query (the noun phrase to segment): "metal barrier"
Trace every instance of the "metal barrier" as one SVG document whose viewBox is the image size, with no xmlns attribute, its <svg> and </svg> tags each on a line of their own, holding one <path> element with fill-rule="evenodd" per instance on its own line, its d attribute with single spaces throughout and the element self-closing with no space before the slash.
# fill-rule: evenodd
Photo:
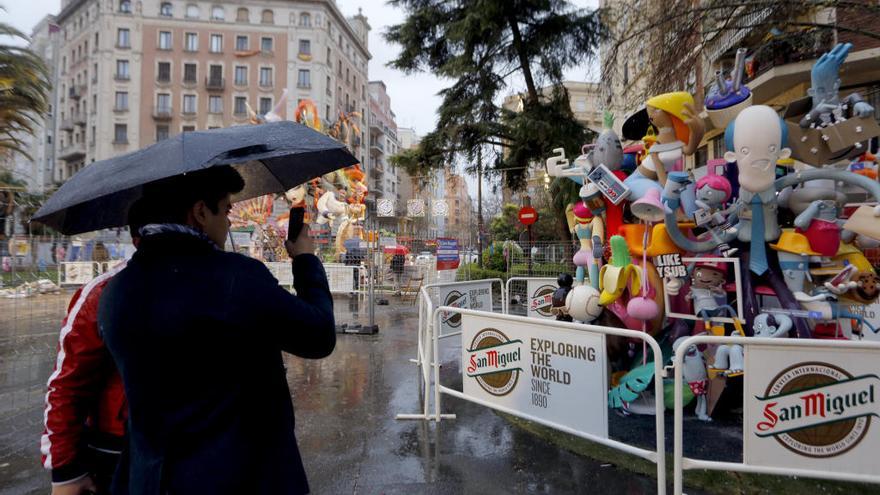
<svg viewBox="0 0 880 495">
<path fill-rule="evenodd" d="M 361 282 L 362 275 L 360 266 L 348 265 L 337 263 L 323 263 L 327 276 L 331 293 L 353 293 L 363 291 L 363 285 Z"/>
<path fill-rule="evenodd" d="M 524 294 L 527 307 L 526 308 L 527 315 L 529 311 L 528 306 L 530 302 L 531 296 L 529 288 L 528 289 L 529 282 L 539 283 L 543 285 L 551 285 L 555 288 L 558 279 L 550 277 L 511 277 L 507 279 L 505 286 L 506 303 L 502 310 L 504 314 L 510 314 L 510 303 L 512 299 L 512 295 L 511 290 L 514 284 L 521 285 L 525 282 L 527 289 L 519 294 Z"/>
<path fill-rule="evenodd" d="M 681 363 L 690 347 L 702 343 L 743 346 L 744 352 L 744 369 L 743 462 L 717 462 L 683 457 L 683 365 L 675 365 L 674 392 L 674 494 L 682 494 L 684 469 L 700 469 L 783 475 L 859 482 L 880 483 L 873 460 L 880 444 L 880 432 L 868 428 L 872 417 L 880 414 L 880 397 L 875 397 L 875 385 L 880 384 L 876 363 L 880 361 L 880 342 L 868 342 L 833 340 L 777 339 L 750 337 L 720 337 L 703 335 L 687 338 L 676 351 L 675 363 Z M 832 423 L 839 426 L 832 436 L 818 430 Z M 812 392 L 799 397 L 798 392 Z"/>
<path fill-rule="evenodd" d="M 490 297 L 491 295 L 491 286 L 498 283 L 502 301 L 502 307 L 506 306 L 506 297 L 502 280 L 497 278 L 472 281 L 454 282 L 430 284 L 423 286 L 419 292 L 419 316 L 417 334 L 417 357 L 409 360 L 420 367 L 425 394 L 422 413 L 412 414 L 397 414 L 396 419 L 419 419 L 428 420 L 433 419 L 429 412 L 430 368 L 432 362 L 431 353 L 430 337 L 433 330 L 433 322 L 432 317 L 435 305 L 433 301 L 432 293 L 444 288 L 462 288 L 488 282 L 490 283 Z M 454 418 L 456 415 L 446 415 L 445 417 Z"/>
<path fill-rule="evenodd" d="M 605 432 L 604 436 L 584 431 L 550 420 L 527 413 L 515 408 L 488 401 L 445 386 L 440 383 L 439 344 L 440 339 L 462 335 L 462 330 L 442 335 L 438 331 L 431 334 L 432 347 L 431 354 L 435 357 L 432 363 L 434 386 L 434 413 L 423 418 L 438 421 L 444 418 L 455 418 L 450 414 L 441 414 L 441 393 L 462 399 L 534 422 L 590 441 L 634 455 L 655 463 L 657 467 L 657 490 L 660 495 L 665 494 L 666 486 L 664 428 L 663 379 L 664 373 L 662 360 L 654 359 L 655 387 L 655 406 L 656 450 L 645 450 L 607 437 L 607 379 L 604 363 L 600 367 L 601 371 L 602 395 L 598 403 L 605 413 L 603 417 Z M 661 350 L 657 342 L 648 334 L 638 331 L 557 321 L 537 321 L 533 318 L 476 311 L 445 306 L 433 309 L 432 319 L 435 323 L 434 328 L 440 328 L 440 317 L 445 313 L 455 313 L 460 315 L 495 320 L 508 325 L 496 325 L 510 330 L 510 324 L 540 325 L 541 331 L 534 337 L 548 338 L 548 329 L 553 328 L 571 337 L 589 335 L 600 336 L 601 347 L 600 352 L 601 356 L 605 355 L 605 335 L 613 335 L 642 340 L 650 346 L 654 356 L 662 356 Z M 426 379 L 426 394 L 425 403 L 427 408 L 429 383 Z"/>
</svg>

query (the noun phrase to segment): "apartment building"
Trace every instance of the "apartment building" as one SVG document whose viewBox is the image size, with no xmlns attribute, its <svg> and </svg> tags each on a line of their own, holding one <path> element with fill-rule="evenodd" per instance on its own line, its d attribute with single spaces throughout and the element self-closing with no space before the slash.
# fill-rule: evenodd
<svg viewBox="0 0 880 495">
<path fill-rule="evenodd" d="M 449 210 L 447 202 L 446 214 L 438 215 L 433 203 L 433 199 L 446 200 L 445 170 L 435 170 L 426 176 L 411 176 L 403 169 L 397 169 L 399 203 L 398 208 L 399 218 L 403 219 L 400 232 L 408 238 L 427 239 L 434 239 L 444 234 Z M 412 149 L 419 145 L 420 139 L 414 129 L 399 127 L 397 133 L 401 150 Z M 409 200 L 421 200 L 426 202 L 426 216 L 421 218 L 406 218 L 406 205 Z"/>
<path fill-rule="evenodd" d="M 128 152 L 183 132 L 247 124 L 246 102 L 260 115 L 274 108 L 284 89 L 288 89 L 288 101 L 281 116 L 291 117 L 300 100 L 311 99 L 327 124 L 336 120 L 342 112 L 368 114 L 366 83 L 369 55 L 367 40 L 370 27 L 362 14 L 346 19 L 333 1 L 264 0 L 244 3 L 236 1 L 203 2 L 188 0 L 62 0 L 62 9 L 57 18 L 60 34 L 56 137 L 58 162 L 55 180 L 63 181 L 90 162 Z M 362 145 L 353 150 L 363 161 L 366 157 Z"/>
<path fill-rule="evenodd" d="M 448 216 L 445 223 L 444 236 L 456 238 L 465 246 L 473 246 L 476 241 L 476 221 L 473 211 L 473 201 L 468 191 L 468 187 L 464 177 L 449 171 L 445 171 L 445 193 L 444 198 L 448 208 Z"/>
<path fill-rule="evenodd" d="M 401 208 L 401 199 L 398 189 L 397 167 L 391 164 L 388 159 L 400 150 L 394 113 L 391 109 L 391 100 L 383 81 L 370 81 L 368 87 L 370 100 L 369 131 L 369 164 L 367 168 L 369 179 L 369 186 L 374 198 L 381 198 L 394 200 L 398 206 L 398 213 L 406 210 Z"/>
</svg>

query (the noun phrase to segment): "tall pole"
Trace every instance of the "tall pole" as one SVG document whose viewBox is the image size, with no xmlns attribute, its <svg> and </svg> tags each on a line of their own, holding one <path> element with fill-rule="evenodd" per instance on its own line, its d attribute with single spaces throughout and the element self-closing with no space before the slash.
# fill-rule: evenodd
<svg viewBox="0 0 880 495">
<path fill-rule="evenodd" d="M 478 259 L 479 267 L 483 269 L 483 230 L 484 226 L 483 222 L 482 205 L 482 146 L 479 146 L 477 152 L 477 167 L 478 189 L 477 194 L 478 198 L 478 215 L 477 224 L 478 246 Z"/>
</svg>

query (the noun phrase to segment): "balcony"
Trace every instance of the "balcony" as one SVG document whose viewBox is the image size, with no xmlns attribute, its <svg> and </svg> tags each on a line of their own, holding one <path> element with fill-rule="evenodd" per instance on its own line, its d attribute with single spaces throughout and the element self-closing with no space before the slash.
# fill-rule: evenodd
<svg viewBox="0 0 880 495">
<path fill-rule="evenodd" d="M 73 121 L 74 120 L 69 118 L 67 119 L 62 119 L 61 122 L 60 129 L 63 131 L 72 131 L 74 127 Z"/>
<path fill-rule="evenodd" d="M 386 152 L 385 151 L 384 147 L 380 141 L 371 140 L 370 147 L 370 151 L 379 154 L 383 154 Z"/>
<path fill-rule="evenodd" d="M 376 119 L 372 118 L 371 118 L 369 122 L 369 126 L 371 131 L 376 131 L 380 133 L 384 133 L 384 127 L 381 122 Z"/>
<path fill-rule="evenodd" d="M 78 112 L 73 115 L 73 121 L 74 125 L 85 126 L 87 122 L 86 117 L 86 113 L 84 112 Z"/>
<path fill-rule="evenodd" d="M 86 85 L 74 85 L 69 88 L 69 98 L 78 100 L 81 99 L 84 95 L 86 91 Z"/>
<path fill-rule="evenodd" d="M 205 81 L 205 85 L 207 90 L 219 91 L 223 91 L 225 87 L 225 79 L 221 78 L 207 77 Z"/>
<path fill-rule="evenodd" d="M 114 80 L 119 81 L 129 81 L 130 79 L 130 74 L 120 74 L 118 73 L 114 75 Z"/>
<path fill-rule="evenodd" d="M 168 121 L 172 119 L 172 112 L 171 108 L 165 107 L 156 107 L 153 111 L 152 116 L 154 120 L 161 121 Z"/>
<path fill-rule="evenodd" d="M 58 157 L 58 158 L 64 161 L 68 162 L 80 160 L 85 157 L 85 149 L 83 143 L 72 143 L 62 149 Z"/>
</svg>

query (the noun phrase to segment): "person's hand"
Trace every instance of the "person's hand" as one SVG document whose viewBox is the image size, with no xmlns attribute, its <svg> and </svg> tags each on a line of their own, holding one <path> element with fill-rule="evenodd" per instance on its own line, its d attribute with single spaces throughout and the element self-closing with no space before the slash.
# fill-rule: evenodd
<svg viewBox="0 0 880 495">
<path fill-rule="evenodd" d="M 295 241 L 285 240 L 285 247 L 291 259 L 300 254 L 313 254 L 315 249 L 314 244 L 308 233 L 308 226 L 306 225 L 301 230 Z"/>
<path fill-rule="evenodd" d="M 51 495 L 83 495 L 97 492 L 97 487 L 90 475 L 71 482 L 60 484 L 53 484 L 52 487 Z"/>
</svg>

